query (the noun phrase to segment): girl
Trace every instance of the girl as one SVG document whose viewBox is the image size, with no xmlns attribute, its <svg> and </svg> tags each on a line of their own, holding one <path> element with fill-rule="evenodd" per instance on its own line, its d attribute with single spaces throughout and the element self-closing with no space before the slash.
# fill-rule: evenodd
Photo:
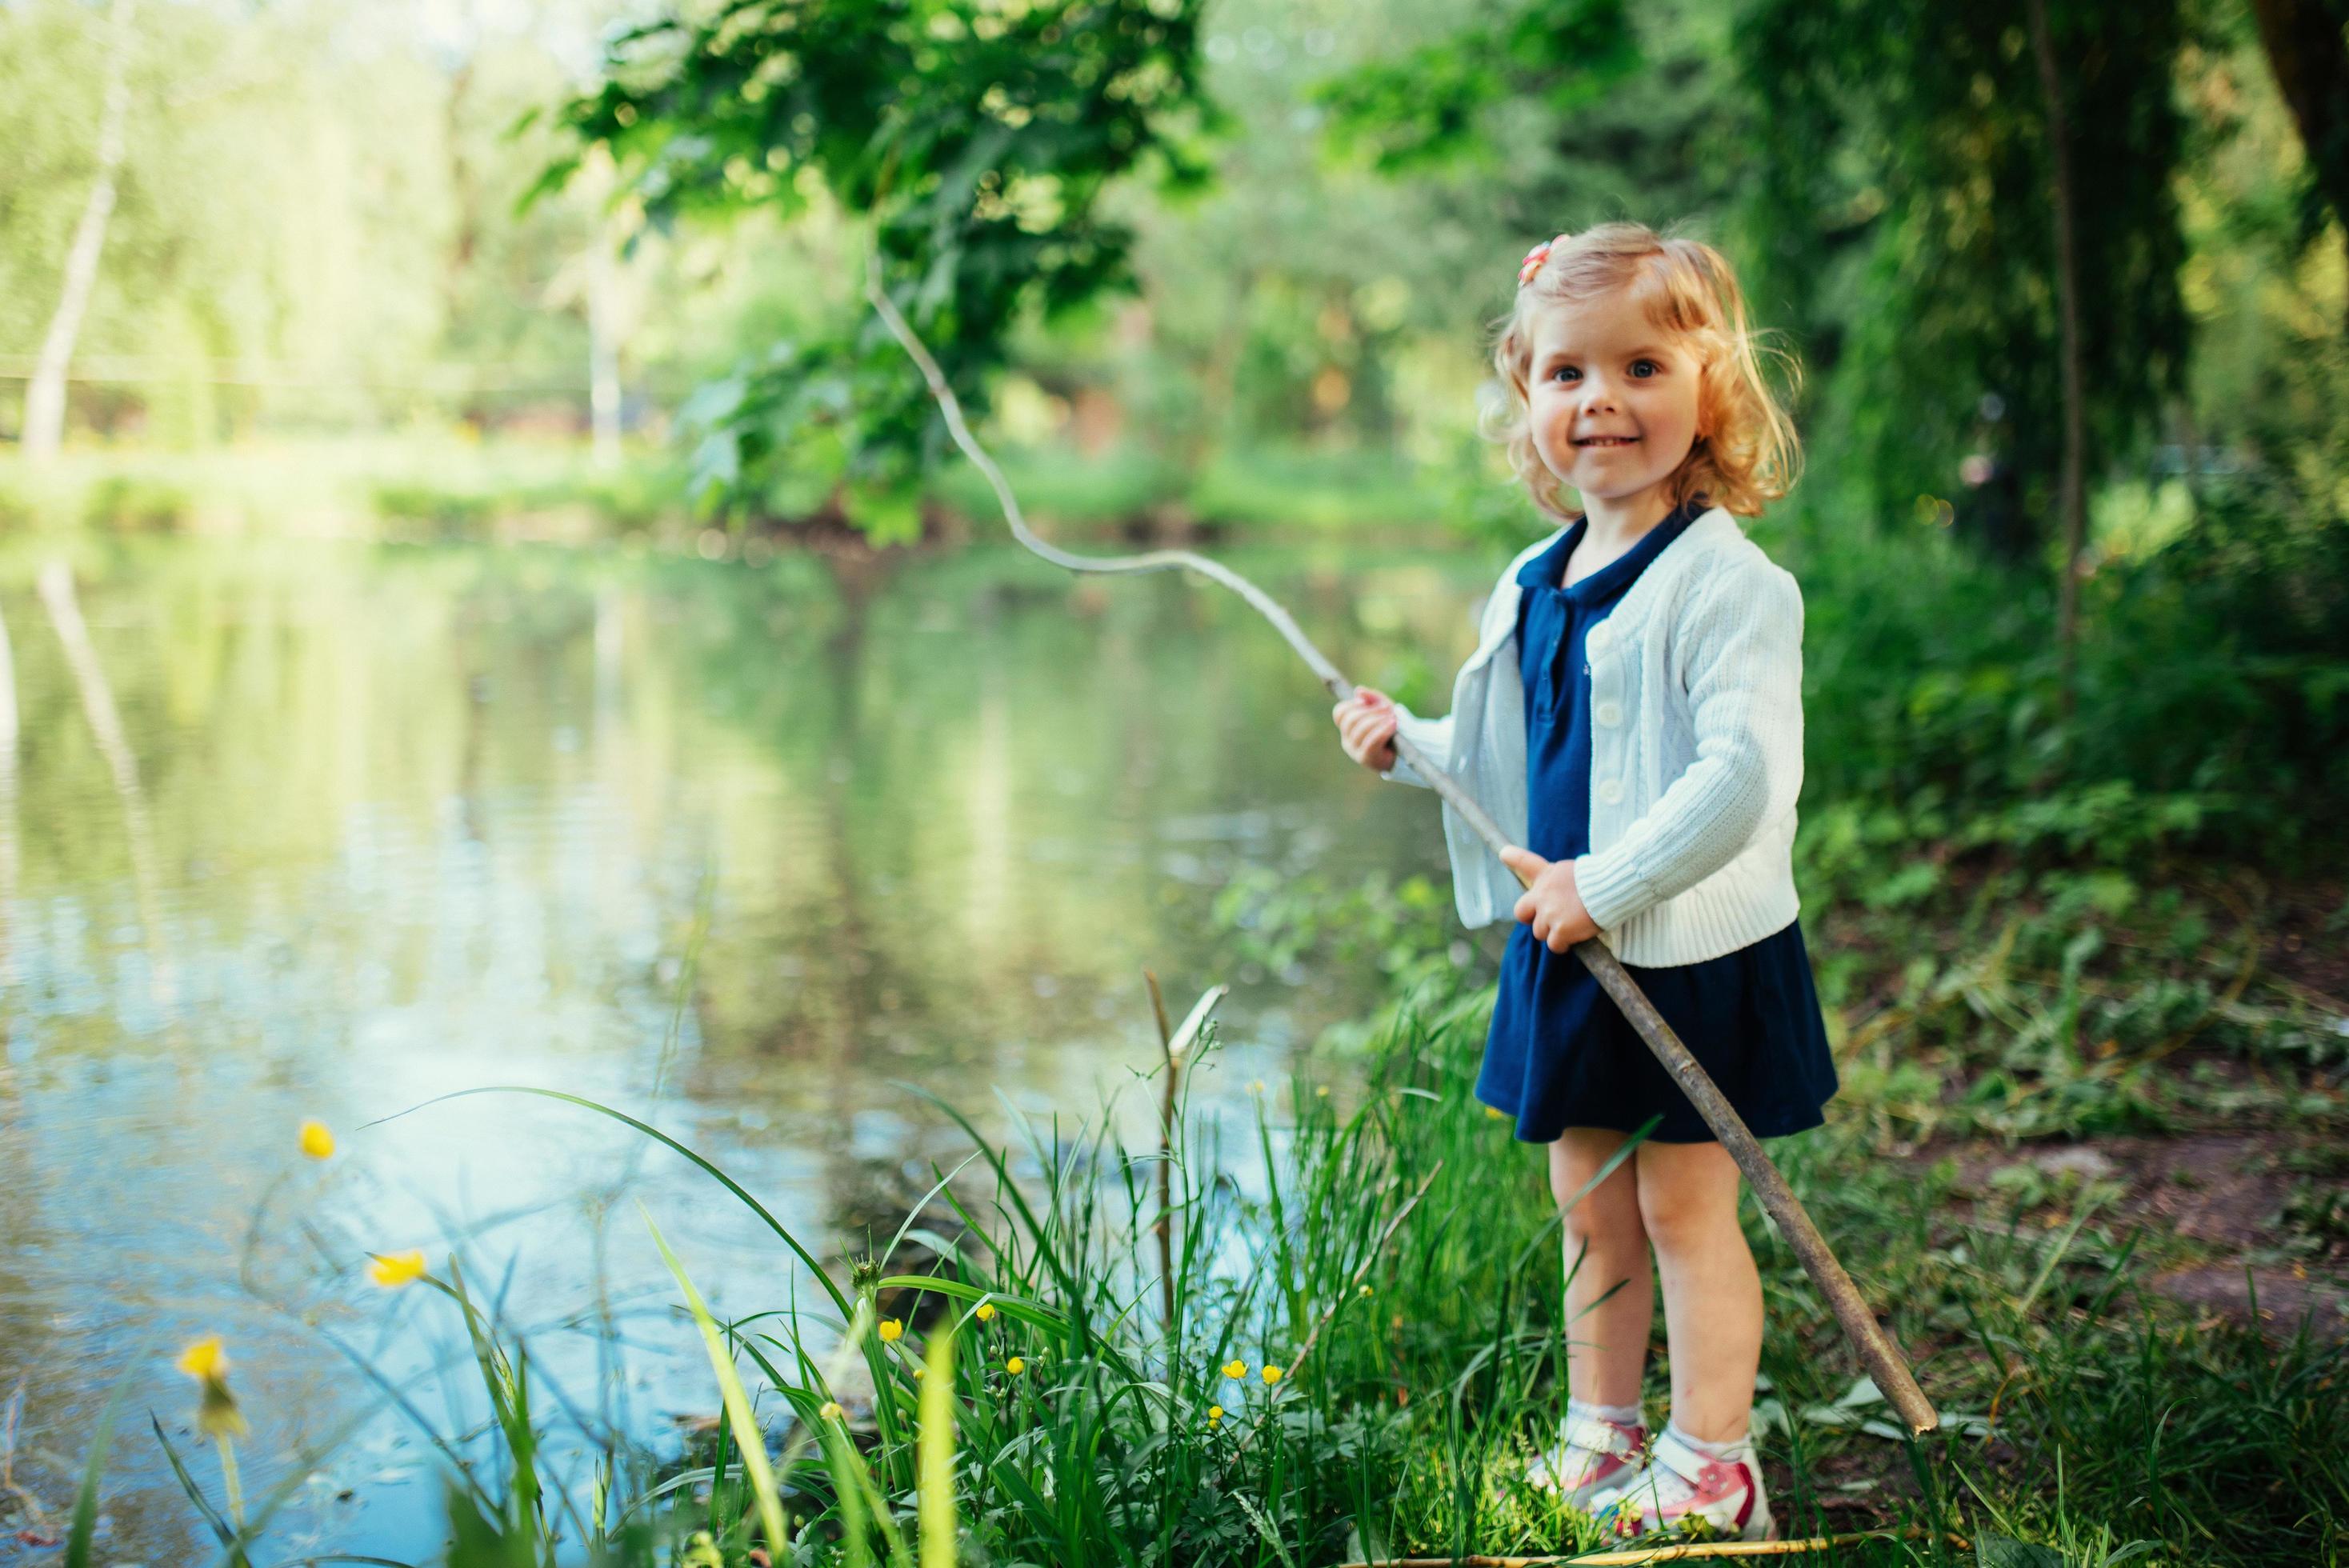
<svg viewBox="0 0 2349 1568">
<path fill-rule="evenodd" d="M 1652 1116 L 1654 1133 L 1565 1216 L 1569 1399 L 1557 1446 L 1536 1461 L 1532 1477 L 1626 1535 L 1703 1519 L 1717 1532 L 1756 1541 L 1776 1534 L 1748 1429 L 1764 1321 L 1759 1279 L 1738 1222 L 1739 1171 L 1570 947 L 1596 934 L 1611 947 L 1758 1137 L 1816 1127 L 1837 1085 L 1799 923 L 1790 859 L 1801 773 L 1801 599 L 1795 581 L 1744 536 L 1737 521 L 1786 493 L 1799 459 L 1792 426 L 1762 377 L 1740 288 L 1719 252 L 1632 223 L 1609 223 L 1534 248 L 1493 352 L 1506 398 L 1491 424 L 1537 507 L 1564 526 L 1513 560 L 1484 609 L 1477 648 L 1457 676 L 1450 717 L 1423 719 L 1367 687 L 1332 710 L 1347 755 L 1389 779 L 1425 783 L 1395 758 L 1398 731 L 1457 778 L 1516 841 L 1497 859 L 1446 810 L 1459 913 L 1470 928 L 1514 913 L 1476 1095 L 1547 1146 L 1552 1193 L 1567 1203 Z M 1651 1248 L 1662 1283 L 1671 1381 L 1671 1423 L 1651 1446 L 1640 1408 L 1651 1316 Z"/>
</svg>

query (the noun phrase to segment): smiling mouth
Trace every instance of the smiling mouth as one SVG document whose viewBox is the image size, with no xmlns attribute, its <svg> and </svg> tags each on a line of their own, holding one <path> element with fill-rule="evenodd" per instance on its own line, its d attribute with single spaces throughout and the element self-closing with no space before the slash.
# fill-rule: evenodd
<svg viewBox="0 0 2349 1568">
<path fill-rule="evenodd" d="M 1635 444 L 1638 438 L 1634 438 L 1608 436 L 1577 439 L 1573 444 L 1578 448 L 1610 448 Z"/>
</svg>

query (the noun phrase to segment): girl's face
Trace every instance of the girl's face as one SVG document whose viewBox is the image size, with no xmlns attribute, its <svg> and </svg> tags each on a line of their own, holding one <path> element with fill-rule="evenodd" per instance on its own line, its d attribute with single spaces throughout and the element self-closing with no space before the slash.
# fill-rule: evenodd
<svg viewBox="0 0 2349 1568">
<path fill-rule="evenodd" d="M 1534 322 L 1528 397 L 1530 427 L 1536 449 L 1547 468 L 1586 501 L 1630 502 L 1660 487 L 1682 465 L 1699 433 L 1699 362 L 1675 334 L 1653 326 L 1627 294 L 1620 292 L 1585 302 L 1553 302 L 1541 307 Z"/>
</svg>

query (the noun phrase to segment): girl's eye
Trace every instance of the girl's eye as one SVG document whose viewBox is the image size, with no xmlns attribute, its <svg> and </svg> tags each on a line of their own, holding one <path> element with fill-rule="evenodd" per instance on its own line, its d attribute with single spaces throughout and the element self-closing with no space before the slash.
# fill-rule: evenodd
<svg viewBox="0 0 2349 1568">
<path fill-rule="evenodd" d="M 1652 372 L 1660 374 L 1662 368 L 1658 363 L 1651 359 L 1643 359 L 1634 362 L 1633 369 L 1636 373 L 1640 366 L 1648 366 Z M 1651 377 L 1644 377 L 1640 378 L 1653 378 Z"/>
<path fill-rule="evenodd" d="M 1553 379 L 1571 375 L 1578 376 L 1578 370 L 1570 366 L 1560 366 L 1553 371 Z"/>
</svg>

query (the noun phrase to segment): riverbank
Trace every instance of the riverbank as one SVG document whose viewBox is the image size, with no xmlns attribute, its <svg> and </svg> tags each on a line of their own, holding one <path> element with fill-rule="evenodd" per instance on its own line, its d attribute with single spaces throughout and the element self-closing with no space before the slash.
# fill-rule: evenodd
<svg viewBox="0 0 2349 1568">
<path fill-rule="evenodd" d="M 440 1289 L 417 1307 L 470 1326 L 482 1377 L 492 1418 L 456 1431 L 426 1416 L 460 1522 L 450 1564 L 533 1561 L 580 1539 L 613 1563 L 652 1563 L 706 1531 L 697 1563 L 892 1562 L 952 1528 L 964 1561 L 1326 1564 L 1388 1556 L 1560 1553 L 1596 1545 L 1592 1526 L 1524 1483 L 1525 1463 L 1557 1419 L 1565 1336 L 1556 1227 L 1537 1157 L 1470 1096 L 1490 990 L 1416 984 L 1350 1053 L 1318 1053 L 1290 1079 L 1258 1082 L 1237 1119 L 1183 1105 L 1166 1156 L 1112 1110 L 1081 1128 L 1029 1123 L 1004 1143 L 978 1137 L 890 1237 L 841 1255 L 789 1231 L 737 1188 L 794 1289 L 707 1324 L 734 1406 L 676 1451 L 650 1433 L 576 1425 L 611 1396 L 532 1404 L 533 1346 L 518 1323 L 558 1305 L 482 1296 L 496 1260 L 442 1255 L 336 1261 L 398 1288 Z M 1789 1535 L 1868 1534 L 1834 1553 L 1837 1563 L 2331 1563 L 2349 1547 L 2336 1324 L 2240 1319 L 2182 1304 L 2158 1285 L 2189 1241 L 2092 1160 L 2026 1150 L 1883 1146 L 1881 1084 L 1859 1071 L 1826 1128 L 1772 1146 L 1795 1187 L 1910 1357 L 1944 1418 L 1939 1436 L 1911 1444 L 1882 1407 L 1801 1269 L 1751 1206 L 1746 1218 L 1772 1307 L 1756 1418 L 1775 1507 Z M 708 1201 L 730 1206 L 722 1171 L 673 1142 L 704 1174 Z M 1182 1052 L 1189 1074 L 1214 1064 L 1212 1025 Z M 744 1467 L 732 1442 L 760 1429 L 770 1462 Z M 1660 1415 L 1670 1376 L 1659 1337 L 1648 1399 Z M 224 1514 L 216 1484 L 191 1476 L 199 1506 Z M 247 1534 L 265 1541 L 270 1496 L 256 1501 Z M 398 1390 L 429 1410 L 429 1380 Z M 1161 1078 L 1126 1091 L 1154 1103 Z"/>
<path fill-rule="evenodd" d="M 737 556 L 754 540 L 766 549 L 847 539 L 883 545 L 996 537 L 1001 521 L 991 490 L 966 463 L 942 468 L 903 517 L 854 521 L 827 511 L 803 517 L 789 510 L 718 518 L 696 501 L 687 460 L 670 449 L 628 444 L 605 461 L 582 442 L 426 431 L 399 437 L 289 438 L 188 451 L 150 448 L 76 448 L 48 469 L 30 469 L 12 449 L 0 451 L 0 530 L 484 542 L 585 542 L 637 537 Z M 1369 454 L 1268 450 L 1220 454 L 1192 473 L 1144 454 L 1004 453 L 1005 469 L 1036 523 L 1067 534 L 1164 539 L 1247 537 L 1257 543 L 1344 531 L 1396 540 L 1444 538 L 1474 500 L 1426 472 Z"/>
</svg>

